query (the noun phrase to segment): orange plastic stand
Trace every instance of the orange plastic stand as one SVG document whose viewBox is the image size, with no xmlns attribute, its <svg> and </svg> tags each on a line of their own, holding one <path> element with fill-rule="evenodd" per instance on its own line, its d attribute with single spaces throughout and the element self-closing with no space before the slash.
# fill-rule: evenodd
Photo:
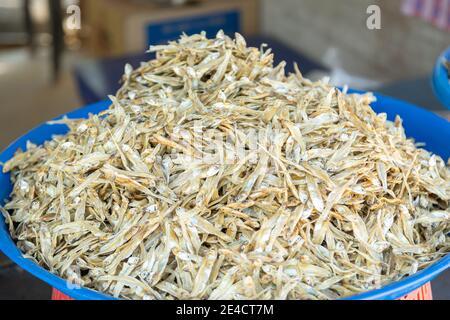
<svg viewBox="0 0 450 320">
<path fill-rule="evenodd" d="M 429 281 L 428 283 L 406 295 L 405 296 L 400 298 L 399 300 L 433 300 L 432 293 L 431 285 Z"/>
<path fill-rule="evenodd" d="M 432 300 L 432 292 L 431 285 L 428 281 L 428 283 L 406 295 L 398 299 L 399 300 Z M 74 299 L 66 295 L 55 289 L 53 289 L 52 296 L 52 300 L 74 300 Z"/>
<path fill-rule="evenodd" d="M 51 299 L 54 300 L 74 300 L 74 299 L 70 297 L 55 289 L 52 290 L 52 295 Z"/>
</svg>

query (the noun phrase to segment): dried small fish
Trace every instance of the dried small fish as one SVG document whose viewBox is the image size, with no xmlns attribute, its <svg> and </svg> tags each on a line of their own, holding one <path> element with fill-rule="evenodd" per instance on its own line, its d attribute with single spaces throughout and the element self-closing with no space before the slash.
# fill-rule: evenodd
<svg viewBox="0 0 450 320">
<path fill-rule="evenodd" d="M 85 119 L 57 121 L 69 126 L 69 132 L 39 146 L 29 143 L 26 151 L 20 151 L 2 167 L 4 172 L 10 172 L 14 187 L 9 201 L 0 209 L 20 250 L 28 257 L 59 276 L 76 279 L 85 286 L 124 299 L 333 299 L 380 287 L 422 269 L 450 251 L 450 169 L 443 159 L 417 147 L 413 140 L 406 138 L 399 118 L 391 122 L 371 109 L 372 95 L 346 94 L 322 81 L 313 82 L 304 78 L 296 65 L 294 74 L 285 75 L 283 63 L 273 67 L 273 54 L 269 50 L 248 47 L 241 34 L 232 39 L 219 32 L 215 38 L 209 40 L 204 33 L 181 37 L 178 41 L 149 48 L 157 57 L 136 69 L 126 66 L 123 85 L 111 99 L 112 105 L 108 110 Z"/>
</svg>

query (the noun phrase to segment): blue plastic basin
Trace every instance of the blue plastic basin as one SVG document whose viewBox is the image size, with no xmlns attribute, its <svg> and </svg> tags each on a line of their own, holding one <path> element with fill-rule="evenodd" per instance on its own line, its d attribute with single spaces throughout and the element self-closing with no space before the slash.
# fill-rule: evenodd
<svg viewBox="0 0 450 320">
<path fill-rule="evenodd" d="M 386 96 L 376 95 L 378 101 L 372 104 L 374 111 L 387 113 L 388 119 L 393 120 L 397 114 L 402 117 L 407 136 L 415 138 L 419 142 L 426 142 L 426 149 L 441 156 L 446 160 L 450 157 L 450 124 L 447 120 L 413 105 Z M 11 238 L 3 217 L 0 213 L 0 250 L 23 269 L 29 272 L 58 290 L 75 299 L 115 299 L 110 296 L 85 288 L 77 289 L 70 289 L 66 284 L 65 280 L 47 271 L 30 260 L 24 258 Z M 392 283 L 380 289 L 369 291 L 346 299 L 397 299 L 409 293 L 427 283 L 450 266 L 450 253 L 425 269 L 400 281 Z M 51 139 L 52 135 L 66 133 L 68 128 L 64 125 L 53 125 L 43 124 L 24 135 L 14 142 L 0 154 L 0 163 L 3 163 L 10 159 L 18 148 L 25 149 L 27 141 L 39 144 Z M 109 107 L 110 101 L 103 101 L 81 108 L 65 115 L 69 118 L 87 118 L 90 113 L 95 114 Z M 4 200 L 8 198 L 12 188 L 9 174 L 0 173 L 0 204 L 4 204 Z"/>
<path fill-rule="evenodd" d="M 439 100 L 446 108 L 450 109 L 450 84 L 448 72 L 446 68 L 444 67 L 443 63 L 445 59 L 450 61 L 450 47 L 448 47 L 439 57 L 436 62 L 434 68 L 432 78 L 432 86 L 435 93 Z"/>
</svg>

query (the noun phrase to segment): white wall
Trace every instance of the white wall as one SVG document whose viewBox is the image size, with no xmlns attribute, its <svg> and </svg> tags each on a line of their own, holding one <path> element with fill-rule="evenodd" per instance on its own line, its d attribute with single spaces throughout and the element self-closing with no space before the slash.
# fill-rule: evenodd
<svg viewBox="0 0 450 320">
<path fill-rule="evenodd" d="M 430 73 L 436 58 L 450 43 L 450 34 L 416 18 L 404 17 L 400 11 L 401 0 L 262 0 L 262 24 L 263 32 L 276 37 L 287 44 L 300 50 L 308 56 L 320 60 L 329 47 L 336 47 L 343 62 L 343 67 L 349 72 L 360 75 L 384 80 L 401 79 Z M 370 4 L 380 5 L 382 30 L 368 30 L 366 26 L 367 15 L 366 10 Z"/>
</svg>

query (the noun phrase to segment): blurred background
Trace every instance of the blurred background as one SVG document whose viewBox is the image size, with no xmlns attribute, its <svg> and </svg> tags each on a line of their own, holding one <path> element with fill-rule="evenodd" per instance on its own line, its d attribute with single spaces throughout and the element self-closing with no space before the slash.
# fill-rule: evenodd
<svg viewBox="0 0 450 320">
<path fill-rule="evenodd" d="M 438 56 L 450 43 L 450 0 L 196 0 L 0 0 L 0 148 L 5 148 L 11 141 L 35 126 L 58 115 L 90 103 L 104 99 L 118 89 L 124 65 L 128 62 L 135 66 L 152 57 L 144 52 L 150 45 L 176 39 L 181 32 L 196 33 L 204 30 L 212 37 L 220 28 L 232 36 L 237 31 L 245 35 L 248 43 L 259 47 L 263 42 L 272 47 L 277 62 L 285 60 L 291 72 L 293 61 L 298 63 L 303 74 L 314 79 L 329 77 L 332 84 L 383 93 L 411 102 L 446 117 L 450 115 L 435 97 L 430 85 L 430 76 Z M 0 253 L 0 299 L 50 299 L 50 288 L 17 267 Z M 450 273 L 448 271 L 432 283 L 435 298 L 450 299 Z"/>
</svg>

